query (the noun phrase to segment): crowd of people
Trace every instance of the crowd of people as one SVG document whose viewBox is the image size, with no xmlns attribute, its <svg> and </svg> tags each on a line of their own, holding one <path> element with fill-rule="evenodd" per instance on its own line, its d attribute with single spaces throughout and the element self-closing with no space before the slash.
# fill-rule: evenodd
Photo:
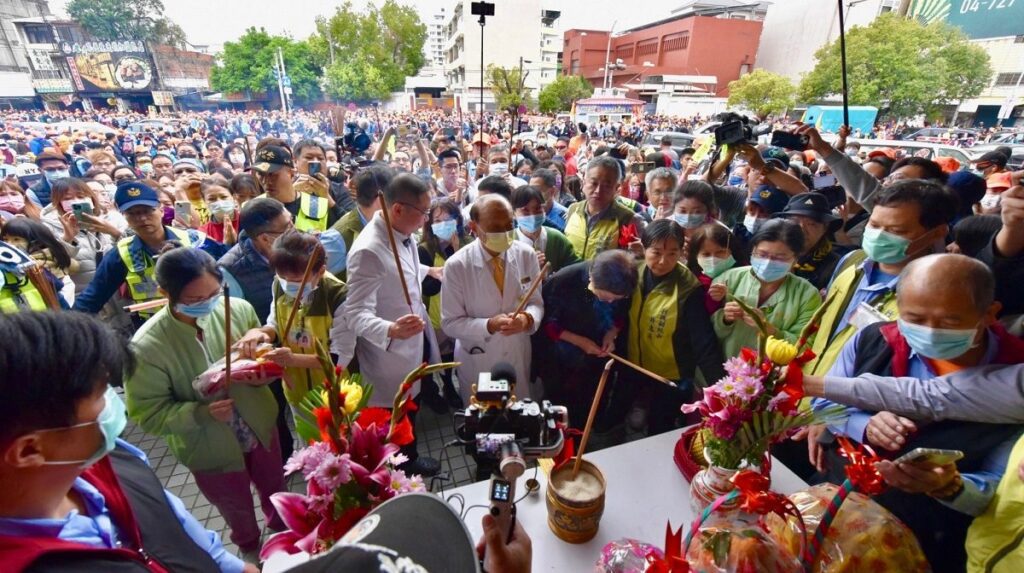
<svg viewBox="0 0 1024 573">
<path fill-rule="evenodd" d="M 469 404 L 473 382 L 501 361 L 516 369 L 516 396 L 567 405 L 572 428 L 583 428 L 606 358 L 613 352 L 677 384 L 673 389 L 627 369 L 619 370 L 600 401 L 590 447 L 614 446 L 633 433 L 659 434 L 693 423 L 679 408 L 724 375 L 723 361 L 756 344 L 756 322 L 766 323 L 773 336 L 794 342 L 820 306 L 825 305 L 806 370 L 816 409 L 844 406 L 844 421 L 814 427 L 773 448 L 775 455 L 807 481 L 843 480 L 837 435 L 896 454 L 921 446 L 963 451 L 956 464 L 888 463 L 879 469 L 892 489 L 878 500 L 912 528 L 935 571 L 980 570 L 1023 557 L 1015 547 L 1024 528 L 1024 444 L 1020 384 L 986 389 L 987 379 L 1023 379 L 1024 172 L 1007 171 L 1008 150 L 997 150 L 960 167 L 884 149 L 862 154 L 844 127 L 830 145 L 813 126 L 787 126 L 807 141 L 807 150 L 790 150 L 747 142 L 704 151 L 640 144 L 648 131 L 692 128 L 707 118 L 647 118 L 642 124 L 589 126 L 551 119 L 531 142 L 510 139 L 511 118 L 491 115 L 483 129 L 444 110 L 399 113 L 335 108 L 319 112 L 208 112 L 179 114 L 133 132 L 141 116 L 113 113 L 5 113 L 0 150 L 9 169 L 0 186 L 0 239 L 39 264 L 42 281 L 5 267 L 0 302 L 4 342 L 0 365 L 8 412 L 0 479 L 0 516 L 5 552 L 40 571 L 73 563 L 158 559 L 169 570 L 253 570 L 262 537 L 249 488 L 255 486 L 269 530 L 285 527 L 268 497 L 285 489 L 283 467 L 295 446 L 288 415 L 316 382 L 315 340 L 325 342 L 336 365 L 358 371 L 376 386 L 371 405 L 387 407 L 406 374 L 421 363 L 455 360 L 456 371 L 420 383 L 418 403 L 441 413 Z M 144 454 L 119 438 L 126 416 L 166 444 L 223 516 L 248 565 L 228 554 L 145 469 Z M 285 369 L 284 379 L 263 387 L 233 386 L 230 399 L 204 402 L 192 383 L 227 351 L 224 284 L 230 293 L 231 345 L 248 357 L 273 344 L 264 357 Z M 403 448 L 406 473 L 434 476 L 440 464 L 418 452 L 415 441 Z M 952 384 L 956 391 L 907 391 L 914 384 Z M 298 300 L 299 318 L 286 333 L 281 325 Z M 96 121 L 108 129 L 75 126 Z"/>
</svg>

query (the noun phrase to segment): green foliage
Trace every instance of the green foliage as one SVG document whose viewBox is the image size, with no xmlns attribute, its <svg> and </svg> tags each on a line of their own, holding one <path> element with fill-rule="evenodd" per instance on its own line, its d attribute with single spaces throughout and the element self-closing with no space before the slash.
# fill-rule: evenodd
<svg viewBox="0 0 1024 573">
<path fill-rule="evenodd" d="M 758 117 L 763 118 L 773 114 L 781 113 L 795 105 L 796 88 L 789 79 L 784 76 L 762 69 L 758 69 L 728 84 L 729 95 L 728 106 L 741 106 L 754 112 Z"/>
<path fill-rule="evenodd" d="M 560 75 L 550 84 L 544 87 L 538 94 L 538 102 L 539 110 L 543 113 L 553 113 L 569 110 L 575 100 L 586 98 L 593 94 L 595 88 L 584 77 L 577 75 L 570 76 Z"/>
<path fill-rule="evenodd" d="M 87 32 L 101 40 L 117 40 L 132 39 L 148 41 L 180 47 L 185 43 L 185 32 L 175 23 L 163 16 L 164 6 L 161 0 L 71 0 L 66 7 L 69 16 L 80 23 Z"/>
<path fill-rule="evenodd" d="M 522 83 L 525 76 L 521 77 L 519 68 L 508 69 L 491 64 L 486 68 L 485 81 L 493 93 L 498 109 L 515 112 L 521 104 L 531 108 L 530 88 L 526 88 Z"/>
<path fill-rule="evenodd" d="M 380 8 L 370 3 L 363 11 L 356 11 L 349 0 L 341 5 L 329 19 L 321 17 L 317 19 L 317 32 L 308 40 L 316 61 L 325 62 L 325 89 L 330 96 L 345 100 L 368 101 L 386 98 L 391 93 L 404 87 L 405 76 L 415 76 L 424 65 L 423 46 L 427 37 L 427 30 L 413 7 L 400 5 L 396 0 L 386 0 Z"/>
<path fill-rule="evenodd" d="M 850 105 L 876 105 L 887 108 L 887 114 L 897 118 L 933 113 L 940 107 L 978 96 L 990 82 L 993 74 L 988 55 L 981 47 L 969 43 L 965 35 L 957 29 L 943 22 L 924 25 L 919 20 L 903 18 L 891 13 L 880 16 L 870 26 L 853 28 L 846 35 Z M 815 55 L 817 63 L 814 69 L 803 78 L 799 90 L 800 99 L 808 103 L 827 97 L 841 94 L 841 65 L 839 45 L 837 41 L 818 50 Z"/>
<path fill-rule="evenodd" d="M 277 90 L 278 85 L 273 73 L 277 47 L 282 49 L 287 75 L 291 78 L 294 100 L 310 101 L 319 96 L 319 79 L 321 71 L 307 42 L 294 40 L 284 36 L 272 36 L 263 29 L 249 28 L 244 35 L 234 42 L 226 42 L 218 63 L 212 70 L 210 80 L 212 89 L 225 92 L 272 92 Z"/>
</svg>

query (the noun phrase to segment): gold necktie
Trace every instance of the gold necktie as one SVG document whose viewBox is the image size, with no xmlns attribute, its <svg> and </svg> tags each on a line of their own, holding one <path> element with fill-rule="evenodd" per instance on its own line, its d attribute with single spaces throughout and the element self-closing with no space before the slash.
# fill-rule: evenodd
<svg viewBox="0 0 1024 573">
<path fill-rule="evenodd" d="M 503 295 L 504 277 L 504 261 L 499 257 L 494 257 L 491 261 L 494 279 L 500 294 Z"/>
</svg>

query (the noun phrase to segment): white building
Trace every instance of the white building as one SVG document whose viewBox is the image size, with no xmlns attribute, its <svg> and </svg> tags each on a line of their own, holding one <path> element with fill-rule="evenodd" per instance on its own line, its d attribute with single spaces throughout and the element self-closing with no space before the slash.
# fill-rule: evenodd
<svg viewBox="0 0 1024 573">
<path fill-rule="evenodd" d="M 971 114 L 973 125 L 978 126 L 981 122 L 986 126 L 992 126 L 1001 120 L 1004 127 L 1024 125 L 1024 57 L 1024 23 L 1021 24 L 1021 35 L 972 41 L 988 52 L 994 74 L 991 86 L 977 98 L 962 102 L 957 111 L 958 115 Z"/>
<path fill-rule="evenodd" d="M 540 89 L 553 81 L 559 74 L 561 58 L 562 34 L 559 24 L 560 11 L 552 8 L 553 0 L 516 0 L 516 2 L 495 2 L 495 15 L 487 17 L 483 33 L 483 68 L 492 65 L 507 68 L 517 68 L 521 65 L 526 75 L 524 85 L 532 90 L 534 97 Z M 450 91 L 455 94 L 456 104 L 466 111 L 478 111 L 481 104 L 481 28 L 478 17 L 471 14 L 471 0 L 458 0 L 452 4 L 445 27 L 444 69 Z M 483 107 L 493 111 L 495 103 L 491 91 L 485 84 L 483 92 Z"/>
<path fill-rule="evenodd" d="M 821 47 L 839 39 L 838 3 L 834 1 L 812 0 L 774 0 L 767 10 L 764 20 L 756 61 L 756 67 L 789 77 L 795 82 L 800 82 L 801 75 L 811 71 L 815 63 L 814 55 Z M 847 30 L 855 26 L 866 26 L 881 14 L 899 9 L 901 0 L 845 0 L 845 26 Z"/>
<path fill-rule="evenodd" d="M 445 28 L 447 22 L 447 18 L 444 7 L 439 12 L 431 16 L 427 28 L 427 40 L 424 46 L 424 53 L 426 60 L 426 67 L 444 68 L 445 60 L 444 44 L 446 39 Z"/>
<path fill-rule="evenodd" d="M 49 16 L 50 12 L 47 0 L 24 0 L 14 1 L 2 0 L 0 4 L 0 109 L 13 105 L 23 105 L 32 103 L 36 95 L 33 85 L 32 69 L 28 59 L 30 55 L 14 23 L 17 19 Z"/>
</svg>

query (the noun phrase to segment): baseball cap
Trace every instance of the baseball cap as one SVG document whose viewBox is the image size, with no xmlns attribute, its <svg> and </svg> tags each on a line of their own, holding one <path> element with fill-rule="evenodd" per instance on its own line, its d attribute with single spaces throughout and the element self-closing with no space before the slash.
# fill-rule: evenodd
<svg viewBox="0 0 1024 573">
<path fill-rule="evenodd" d="M 792 196 L 783 211 L 775 215 L 776 217 L 785 218 L 795 215 L 805 216 L 828 226 L 829 232 L 836 232 L 842 223 L 840 218 L 834 215 L 829 207 L 828 200 L 822 193 L 809 192 Z"/>
<path fill-rule="evenodd" d="M 436 495 L 427 493 L 408 493 L 397 496 L 378 506 L 348 531 L 329 552 L 289 570 L 290 573 L 323 573 L 339 571 L 379 571 L 382 563 L 403 563 L 402 570 L 441 572 L 479 572 L 480 568 L 474 543 L 464 523 L 450 506 Z"/>
<path fill-rule="evenodd" d="M 895 161 L 897 158 L 897 152 L 894 148 L 884 147 L 872 150 L 868 152 L 868 158 L 870 159 L 876 157 L 882 156 L 886 157 L 891 160 Z"/>
<path fill-rule="evenodd" d="M 267 145 L 258 151 L 256 155 L 256 162 L 253 166 L 253 170 L 259 173 L 264 174 L 274 173 L 285 167 L 294 168 L 294 164 L 292 158 L 292 154 L 284 147 L 273 145 Z"/>
<path fill-rule="evenodd" d="M 959 170 L 961 165 L 959 161 L 952 157 L 938 157 L 932 160 L 938 165 L 939 165 L 943 172 L 950 174 Z"/>
<path fill-rule="evenodd" d="M 205 173 L 205 168 L 203 164 L 196 159 L 192 158 L 181 158 L 174 162 L 171 169 L 174 169 L 181 165 L 189 165 L 195 167 L 199 173 Z"/>
<path fill-rule="evenodd" d="M 1004 190 L 1012 187 L 1011 172 L 1000 172 L 990 175 L 986 180 L 986 188 L 989 190 L 997 189 Z"/>
<path fill-rule="evenodd" d="M 760 205 L 770 214 L 775 214 L 784 210 L 788 204 L 789 198 L 784 192 L 770 185 L 760 185 L 747 201 Z"/>
<path fill-rule="evenodd" d="M 114 200 L 119 211 L 123 212 L 133 207 L 141 205 L 159 209 L 161 205 L 158 194 L 152 188 L 145 184 L 137 181 L 124 181 L 118 185 L 115 194 Z"/>
<path fill-rule="evenodd" d="M 491 142 L 490 137 L 482 133 L 477 133 L 472 140 L 472 144 L 482 144 L 486 146 L 490 146 Z"/>
<path fill-rule="evenodd" d="M 783 149 L 776 147 L 768 147 L 761 152 L 761 155 L 765 163 L 772 163 L 776 168 L 785 170 L 789 169 L 790 163 L 789 157 Z"/>
<path fill-rule="evenodd" d="M 59 153 L 52 151 L 47 150 L 43 152 L 36 156 L 35 161 L 36 165 L 40 165 L 42 161 L 52 160 L 61 161 L 67 164 L 67 160 L 65 156 Z"/>
<path fill-rule="evenodd" d="M 1007 156 L 997 151 L 991 151 L 984 154 L 973 162 L 977 163 L 990 163 L 1002 168 L 1006 166 L 1008 160 Z"/>
</svg>

